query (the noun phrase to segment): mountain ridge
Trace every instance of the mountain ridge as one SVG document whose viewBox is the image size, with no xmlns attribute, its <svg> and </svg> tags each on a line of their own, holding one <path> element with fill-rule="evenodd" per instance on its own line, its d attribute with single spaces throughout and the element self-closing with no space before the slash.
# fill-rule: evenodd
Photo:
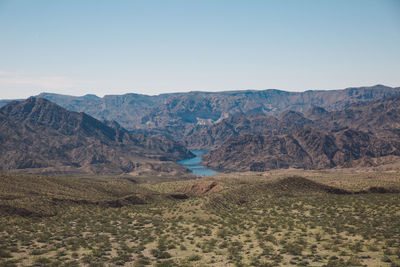
<svg viewBox="0 0 400 267">
<path fill-rule="evenodd" d="M 0 168 L 4 170 L 21 169 L 29 169 L 51 168 L 55 172 L 61 172 L 65 169 L 75 172 L 94 173 L 128 173 L 150 164 L 161 166 L 167 164 L 160 161 L 175 161 L 192 156 L 188 150 L 176 142 L 163 137 L 153 137 L 140 134 L 130 133 L 123 128 L 113 128 L 94 118 L 82 112 L 69 111 L 47 100 L 33 97 L 23 101 L 13 101 L 0 108 L 0 133 L 1 151 Z M 181 167 L 171 162 L 170 167 L 171 171 L 185 171 Z"/>
<path fill-rule="evenodd" d="M 203 162 L 208 166 L 215 169 L 225 171 L 266 171 L 276 169 L 294 168 L 303 169 L 322 169 L 338 167 L 348 167 L 352 166 L 352 162 L 364 158 L 374 158 L 388 156 L 400 156 L 400 142 L 392 143 L 375 137 L 371 134 L 349 129 L 334 133 L 309 127 L 305 127 L 290 134 L 278 135 L 241 135 L 226 142 L 218 148 L 203 156 Z"/>
<path fill-rule="evenodd" d="M 304 112 L 313 106 L 319 106 L 329 111 L 342 109 L 352 103 L 359 101 L 370 101 L 400 94 L 400 87 L 390 87 L 381 85 L 366 87 L 352 87 L 344 89 L 326 90 L 310 90 L 302 92 L 292 92 L 275 89 L 259 90 L 244 90 L 213 92 L 194 91 L 185 93 L 169 93 L 152 96 L 148 95 L 131 93 L 120 95 L 107 95 L 100 97 L 93 95 L 76 96 L 62 95 L 50 93 L 42 93 L 38 96 L 49 100 L 71 111 L 84 112 L 100 120 L 116 121 L 129 130 L 143 130 L 175 137 L 180 140 L 194 127 L 215 123 L 229 116 L 240 113 L 251 114 L 277 115 L 286 110 Z M 4 104 L 10 100 L 0 100 L 0 106 Z M 178 129 L 171 129 L 173 127 Z"/>
<path fill-rule="evenodd" d="M 261 115 L 236 115 L 209 127 L 208 134 L 215 133 L 207 141 L 211 140 L 216 148 L 204 156 L 204 163 L 213 168 L 225 170 L 263 170 L 288 167 L 311 169 L 331 168 L 340 166 L 347 167 L 357 164 L 367 164 L 368 158 L 378 158 L 388 156 L 399 156 L 398 151 L 400 147 L 400 96 L 394 96 L 383 99 L 369 102 L 367 106 L 364 102 L 355 103 L 342 110 L 329 112 L 319 107 L 315 107 L 305 114 L 291 111 L 287 111 L 276 117 Z M 226 129 L 232 129 L 230 139 L 224 139 L 220 132 L 228 133 Z M 271 165 L 267 165 L 268 160 L 275 163 Z"/>
</svg>

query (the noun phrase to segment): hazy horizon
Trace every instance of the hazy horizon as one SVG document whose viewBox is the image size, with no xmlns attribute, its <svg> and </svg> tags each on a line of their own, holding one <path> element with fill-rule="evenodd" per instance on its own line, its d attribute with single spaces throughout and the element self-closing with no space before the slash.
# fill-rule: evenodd
<svg viewBox="0 0 400 267">
<path fill-rule="evenodd" d="M 18 1 L 0 0 L 0 83 L 1 99 L 13 99 L 24 98 L 44 92 L 77 96 L 92 94 L 99 96 L 132 93 L 152 95 L 167 93 L 197 91 L 214 92 L 218 91 L 261 90 L 272 88 L 288 91 L 295 91 L 341 89 L 382 84 L 393 87 L 400 86 L 400 1 L 392 0 L 377 1 L 373 0 L 301 1 L 294 0 L 246 1 L 162 1 L 158 0 L 144 1 Z"/>
<path fill-rule="evenodd" d="M 98 95 L 94 93 L 74 94 L 76 95 L 62 93 L 58 93 L 49 91 L 43 91 L 36 94 L 18 98 L 4 98 L 0 95 L 0 100 L 5 100 L 24 99 L 37 96 L 41 94 L 53 94 L 69 96 L 74 97 L 82 97 L 88 95 L 93 95 L 97 97 L 102 98 L 106 96 L 116 95 L 135 94 L 141 95 L 156 96 L 166 94 L 172 94 L 189 93 L 193 92 L 210 93 L 226 92 L 249 91 L 255 91 L 276 90 L 290 92 L 297 92 L 299 93 L 307 91 L 323 91 L 338 90 L 342 90 L 350 88 L 360 88 L 364 87 L 383 86 L 395 88 L 400 88 L 400 86 L 391 86 L 384 84 L 373 84 L 375 85 L 356 86 L 341 88 L 324 88 L 318 89 L 296 90 L 298 91 L 290 90 L 285 90 L 277 88 L 255 89 L 249 89 L 227 90 L 217 90 L 213 91 L 199 90 L 191 90 L 179 92 L 175 92 L 171 91 L 171 92 L 160 93 L 150 94 L 144 93 L 128 92 L 117 94 L 108 94 Z"/>
</svg>

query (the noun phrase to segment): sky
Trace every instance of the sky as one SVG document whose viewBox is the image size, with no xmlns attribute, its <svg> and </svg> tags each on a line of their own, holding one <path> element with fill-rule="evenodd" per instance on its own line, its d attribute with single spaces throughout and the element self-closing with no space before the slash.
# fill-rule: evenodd
<svg viewBox="0 0 400 267">
<path fill-rule="evenodd" d="M 349 87 L 382 84 L 390 86 L 400 86 L 400 0 L 197 0 L 133 0 L 129 1 L 51 0 L 0 0 L 0 99 L 24 98 L 44 92 L 74 95 L 96 94 L 96 95 L 133 93 L 152 94 L 192 91 L 213 91 L 274 88 L 290 91 L 299 91 L 319 89 L 339 89 Z"/>
</svg>

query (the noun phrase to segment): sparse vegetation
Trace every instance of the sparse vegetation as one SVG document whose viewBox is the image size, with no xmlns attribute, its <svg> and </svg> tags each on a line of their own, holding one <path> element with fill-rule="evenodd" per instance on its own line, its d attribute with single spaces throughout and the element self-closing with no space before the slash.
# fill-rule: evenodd
<svg viewBox="0 0 400 267">
<path fill-rule="evenodd" d="M 400 181 L 391 174 L 375 173 L 383 176 L 381 184 L 377 184 L 377 179 L 361 179 L 362 175 L 344 176 L 338 178 L 328 174 L 310 172 L 302 174 L 310 179 L 298 177 L 292 178 L 279 174 L 266 176 L 248 175 L 224 175 L 214 178 L 223 190 L 202 195 L 189 195 L 185 200 L 168 197 L 188 184 L 203 183 L 203 181 L 186 181 L 137 185 L 121 178 L 99 179 L 56 178 L 37 176 L 0 175 L 0 199 L 1 210 L 0 225 L 0 266 L 7 266 L 166 266 L 337 266 L 398 266 L 400 262 L 400 193 L 370 193 L 369 187 L 399 188 Z M 350 194 L 355 191 L 362 191 L 365 193 Z M 329 177 L 336 182 L 331 184 Z"/>
</svg>

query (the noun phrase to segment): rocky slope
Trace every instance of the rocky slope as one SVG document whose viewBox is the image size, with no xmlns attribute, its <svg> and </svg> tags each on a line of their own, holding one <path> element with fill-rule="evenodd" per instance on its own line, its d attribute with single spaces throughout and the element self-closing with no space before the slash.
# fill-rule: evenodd
<svg viewBox="0 0 400 267">
<path fill-rule="evenodd" d="M 388 97 L 400 93 L 400 88 L 392 88 L 378 85 L 370 87 L 350 88 L 343 90 L 315 91 L 297 92 L 288 92 L 277 90 L 251 91 L 240 91 L 209 93 L 201 92 L 192 92 L 167 98 L 163 104 L 155 108 L 149 113 L 142 118 L 143 128 L 150 130 L 157 130 L 172 137 L 178 138 L 179 140 L 184 139 L 194 131 L 205 126 L 214 124 L 230 116 L 237 114 L 260 114 L 276 116 L 286 110 L 291 110 L 301 112 L 305 112 L 316 105 L 329 111 L 340 110 L 353 103 L 361 101 L 371 101 Z M 187 145 L 192 145 L 189 141 Z"/>
<path fill-rule="evenodd" d="M 382 100 L 372 101 L 367 104 L 363 102 L 355 103 L 342 110 L 329 112 L 320 107 L 314 107 L 307 111 L 306 115 L 296 112 L 284 112 L 279 117 L 242 115 L 226 119 L 219 123 L 208 127 L 208 143 L 204 141 L 199 145 L 218 145 L 224 141 L 224 135 L 214 130 L 223 127 L 231 130 L 233 139 L 226 141 L 223 145 L 204 157 L 204 162 L 214 168 L 228 170 L 260 170 L 293 167 L 311 169 L 329 168 L 337 166 L 351 166 L 355 164 L 368 164 L 370 158 L 378 158 L 383 156 L 398 155 L 397 149 L 400 141 L 400 96 L 393 96 Z"/>
<path fill-rule="evenodd" d="M 252 115 L 240 114 L 229 117 L 217 123 L 208 126 L 198 127 L 187 135 L 185 140 L 187 146 L 198 148 L 215 148 L 231 138 L 246 134 L 255 135 L 272 135 L 287 134 L 307 126 L 334 132 L 346 129 L 353 129 L 365 132 L 372 133 L 376 136 L 383 139 L 397 141 L 400 137 L 400 96 L 394 96 L 375 101 L 354 103 L 342 110 L 329 112 L 323 108 L 317 106 L 313 107 L 303 114 L 299 112 L 291 111 L 286 111 L 282 113 L 277 117 L 259 114 Z"/>
<path fill-rule="evenodd" d="M 315 129 L 316 128 L 305 127 L 290 134 L 280 135 L 243 135 L 230 140 L 223 144 L 217 149 L 210 152 L 203 157 L 203 162 L 208 166 L 215 169 L 227 171 L 264 171 L 273 169 L 288 168 L 317 169 L 330 168 L 338 166 L 348 167 L 352 166 L 352 162 L 360 159 L 369 157 L 374 158 L 391 155 L 400 156 L 400 146 L 398 142 L 394 143 L 380 139 L 369 133 L 348 129 L 334 133 Z"/>
<path fill-rule="evenodd" d="M 156 96 L 143 95 L 139 94 L 107 95 L 102 98 L 98 97 L 95 95 L 87 95 L 80 97 L 47 93 L 43 93 L 37 96 L 37 97 L 49 100 L 71 111 L 84 112 L 98 119 L 103 120 L 116 121 L 124 127 L 131 130 L 139 127 L 136 127 L 141 124 L 141 118 L 155 107 L 161 105 L 165 99 L 170 96 L 167 94 L 163 94 Z"/>
<path fill-rule="evenodd" d="M 358 156 L 346 157 L 342 160 L 330 157 L 321 159 L 316 154 L 325 154 L 327 150 L 307 150 L 300 141 L 306 137 L 296 137 L 295 132 L 300 133 L 305 126 L 322 130 L 312 136 L 317 140 L 333 139 L 336 147 L 346 155 L 356 152 L 360 144 L 361 140 L 397 147 L 400 134 L 400 95 L 400 88 L 394 88 L 379 85 L 371 87 L 350 88 L 343 90 L 294 92 L 288 92 L 277 90 L 217 92 L 218 93 L 196 92 L 150 96 L 133 94 L 99 97 L 92 95 L 77 97 L 49 94 L 40 95 L 55 102 L 67 109 L 86 112 L 106 121 L 102 122 L 83 113 L 69 112 L 56 105 L 46 110 L 48 101 L 31 99 L 23 102 L 14 102 L 7 104 L 0 109 L 1 133 L 0 137 L 3 143 L 2 169 L 25 168 L 52 168 L 58 171 L 64 168 L 89 172 L 127 172 L 138 174 L 151 170 L 155 171 L 170 172 L 176 170 L 177 166 L 163 163 L 159 161 L 175 160 L 190 156 L 189 152 L 182 146 L 168 139 L 174 139 L 191 148 L 210 149 L 222 145 L 218 151 L 212 152 L 215 156 L 205 160 L 214 168 L 233 169 L 230 161 L 244 162 L 236 169 L 264 169 L 284 167 L 309 168 L 321 168 L 339 166 L 344 166 L 355 160 L 383 155 L 397 155 L 389 149 L 381 153 L 375 153 L 374 147 L 370 147 Z M 259 142 L 260 135 L 274 147 L 266 150 L 258 150 L 260 155 L 250 154 L 259 161 L 244 159 L 233 157 L 237 149 L 246 151 L 252 142 Z M 337 135 L 354 129 L 355 139 L 344 139 Z M 276 146 L 282 142 L 284 149 L 293 148 L 292 154 L 282 153 Z M 260 159 L 265 156 L 270 158 L 271 162 L 264 166 L 265 161 Z M 243 142 L 246 146 L 229 145 L 238 141 Z M 134 130 L 135 134 L 128 132 L 125 127 Z M 362 147 L 369 147 L 364 142 Z M 15 147 L 20 147 L 16 153 Z M 46 148 L 49 143 L 51 148 Z"/>
<path fill-rule="evenodd" d="M 100 120 L 118 121 L 123 127 L 129 130 L 135 130 L 140 129 L 170 136 L 180 140 L 192 132 L 194 128 L 216 123 L 232 115 L 239 114 L 260 114 L 276 116 L 286 110 L 291 110 L 304 113 L 312 107 L 319 106 L 329 111 L 340 110 L 355 102 L 362 101 L 372 101 L 399 94 L 400 88 L 393 88 L 381 85 L 369 87 L 349 88 L 342 90 L 338 90 L 295 92 L 289 92 L 272 89 L 260 91 L 251 90 L 218 92 L 197 92 L 166 94 L 152 96 L 136 94 L 114 95 L 107 95 L 102 98 L 92 95 L 87 95 L 80 97 L 43 93 L 38 96 L 49 100 L 71 111 L 84 112 Z M 0 106 L 8 101 L 0 101 Z"/>
<path fill-rule="evenodd" d="M 342 110 L 329 112 L 315 113 L 313 115 L 309 116 L 319 128 L 335 131 L 342 129 L 349 128 L 355 129 L 366 132 L 372 133 L 376 136 L 389 140 L 398 140 L 400 137 L 400 96 L 395 96 L 371 102 L 367 104 L 361 102 L 353 104 Z"/>
<path fill-rule="evenodd" d="M 277 117 L 260 114 L 253 114 L 249 115 L 243 114 L 239 114 L 231 116 L 217 123 L 208 126 L 198 127 L 194 128 L 191 132 L 187 133 L 184 140 L 187 146 L 194 148 L 203 149 L 215 148 L 232 138 L 242 135 L 250 134 L 257 135 L 261 135 L 265 134 L 274 135 L 287 134 L 295 130 L 301 129 L 305 126 L 314 126 L 315 123 L 311 120 L 307 118 L 301 113 L 294 111 L 285 111 Z"/>
<path fill-rule="evenodd" d="M 148 164 L 152 164 L 155 168 L 166 165 L 160 161 L 174 161 L 185 158 L 190 157 L 191 153 L 181 145 L 164 137 L 153 137 L 140 134 L 132 134 L 117 124 L 113 123 L 106 124 L 84 113 L 71 112 L 47 100 L 39 98 L 30 98 L 24 101 L 15 101 L 7 104 L 0 109 L 0 170 L 29 169 L 42 172 L 61 173 L 65 172 L 96 173 L 127 173 L 136 171 L 144 166 L 148 169 Z M 179 166 L 170 162 L 168 171 L 185 171 Z"/>
</svg>

